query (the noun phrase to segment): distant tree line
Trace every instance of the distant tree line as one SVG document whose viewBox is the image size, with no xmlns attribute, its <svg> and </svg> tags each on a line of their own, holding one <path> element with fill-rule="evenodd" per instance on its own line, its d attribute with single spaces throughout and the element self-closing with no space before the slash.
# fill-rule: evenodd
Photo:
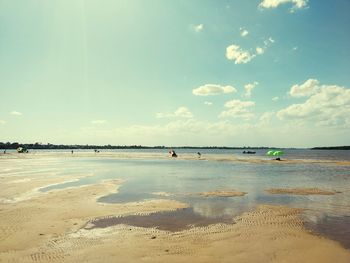
<svg viewBox="0 0 350 263">
<path fill-rule="evenodd" d="M 310 149 L 314 150 L 350 150 L 350 146 L 332 146 L 328 147 L 316 147 Z"/>
<path fill-rule="evenodd" d="M 73 145 L 55 144 L 47 143 L 49 144 L 35 143 L 24 143 L 12 142 L 14 143 L 8 142 L 6 143 L 0 142 L 0 149 L 16 149 L 19 147 L 24 147 L 28 149 L 139 149 L 146 148 L 144 149 L 150 148 L 161 149 L 166 147 L 164 146 L 157 146 L 151 147 L 139 145 L 121 145 L 117 146 L 109 145 L 77 145 L 79 144 Z"/>
<path fill-rule="evenodd" d="M 167 148 L 178 149 L 233 149 L 277 149 L 274 147 L 251 147 L 247 146 L 243 147 L 237 147 L 215 146 L 204 146 L 200 147 L 194 146 L 178 146 L 174 147 L 166 146 L 153 146 L 131 145 L 116 145 L 118 146 L 108 144 L 108 145 L 82 145 L 74 144 L 76 145 L 53 144 L 49 143 L 45 144 L 39 143 L 38 142 L 34 143 L 29 143 L 9 142 L 3 143 L 5 142 L 0 142 L 0 149 L 16 149 L 19 147 L 24 147 L 28 149 L 163 149 Z"/>
</svg>

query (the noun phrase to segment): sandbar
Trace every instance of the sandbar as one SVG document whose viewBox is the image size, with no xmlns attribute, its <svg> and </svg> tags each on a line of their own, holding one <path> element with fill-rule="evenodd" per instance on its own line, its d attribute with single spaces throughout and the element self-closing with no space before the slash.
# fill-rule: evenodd
<svg viewBox="0 0 350 263">
<path fill-rule="evenodd" d="M 172 193 L 164 192 L 154 192 L 151 194 L 158 196 L 169 197 L 173 195 Z"/>
<path fill-rule="evenodd" d="M 98 197 L 117 192 L 120 181 L 116 180 L 111 180 L 92 185 L 88 185 L 72 188 L 51 191 L 47 193 L 40 193 L 28 199 L 13 203 L 3 203 L 0 207 L 0 252 L 4 252 L 10 250 L 19 250 L 26 249 L 38 246 L 44 239 L 57 237 L 64 234 L 68 231 L 76 231 L 92 218 L 114 215 L 145 214 L 160 211 L 167 211 L 179 208 L 184 208 L 188 205 L 176 201 L 168 200 L 151 200 L 143 202 L 136 202 L 124 204 L 106 204 L 97 202 Z"/>
<path fill-rule="evenodd" d="M 178 158 L 172 158 L 167 151 L 162 152 L 150 152 L 104 151 L 97 154 L 92 152 L 81 151 L 77 151 L 72 154 L 69 152 L 49 152 L 33 151 L 27 154 L 15 154 L 17 153 L 0 154 L 0 159 L 5 160 L 18 160 L 29 159 L 46 158 L 49 160 L 59 158 L 87 158 L 110 159 L 149 159 L 164 160 L 168 159 L 179 160 L 215 161 L 221 162 L 244 163 L 267 164 L 275 164 L 279 165 L 290 164 L 303 164 L 301 163 L 310 164 L 330 165 L 345 166 L 350 166 L 350 160 L 317 159 L 295 159 L 287 157 L 281 157 L 281 161 L 277 161 L 273 158 L 265 156 L 242 156 L 239 154 L 203 154 L 199 159 L 197 153 L 184 153 L 178 152 Z"/>
<path fill-rule="evenodd" d="M 207 197 L 230 197 L 243 196 L 248 193 L 239 191 L 231 190 L 216 190 L 214 191 L 203 192 L 199 193 L 200 196 Z"/>
<path fill-rule="evenodd" d="M 284 194 L 303 195 L 333 195 L 340 192 L 325 190 L 317 188 L 273 188 L 265 190 L 271 194 Z"/>
<path fill-rule="evenodd" d="M 350 262 L 350 252 L 342 247 L 336 242 L 311 234 L 303 228 L 303 223 L 299 215 L 302 210 L 279 206 L 262 205 L 253 210 L 235 218 L 236 224 L 216 224 L 205 227 L 199 227 L 177 232 L 162 231 L 155 228 L 146 228 L 129 226 L 124 224 L 106 228 L 89 230 L 73 226 L 67 227 L 58 234 L 49 234 L 40 227 L 36 228 L 40 242 L 30 243 L 23 243 L 20 248 L 17 243 L 12 243 L 11 247 L 2 248 L 0 255 L 3 262 L 34 262 L 38 261 L 47 262 L 55 260 L 59 262 L 192 262 L 320 262 Z M 35 226 L 35 222 L 32 218 L 26 227 Z M 40 224 L 47 224 L 51 221 L 40 220 Z M 2 243 L 9 243 L 5 239 Z"/>
</svg>

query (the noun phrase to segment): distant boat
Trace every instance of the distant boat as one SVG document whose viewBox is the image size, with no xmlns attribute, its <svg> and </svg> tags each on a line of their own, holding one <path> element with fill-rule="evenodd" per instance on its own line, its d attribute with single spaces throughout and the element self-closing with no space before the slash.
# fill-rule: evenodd
<svg viewBox="0 0 350 263">
<path fill-rule="evenodd" d="M 253 151 L 243 151 L 243 154 L 254 154 L 257 152 Z"/>
</svg>

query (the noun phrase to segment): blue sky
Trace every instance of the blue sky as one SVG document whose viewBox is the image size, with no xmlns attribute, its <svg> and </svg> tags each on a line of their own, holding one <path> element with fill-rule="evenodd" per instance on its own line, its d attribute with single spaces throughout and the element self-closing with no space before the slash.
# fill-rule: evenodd
<svg viewBox="0 0 350 263">
<path fill-rule="evenodd" d="M 350 18 L 348 14 L 350 2 L 346 0 L 329 1 L 301 0 L 213 1 L 128 0 L 121 1 L 103 0 L 99 1 L 77 0 L 28 1 L 2 0 L 0 6 L 0 141 L 39 142 L 46 143 L 176 145 L 200 145 L 306 147 L 324 145 L 349 145 L 350 115 Z"/>
</svg>

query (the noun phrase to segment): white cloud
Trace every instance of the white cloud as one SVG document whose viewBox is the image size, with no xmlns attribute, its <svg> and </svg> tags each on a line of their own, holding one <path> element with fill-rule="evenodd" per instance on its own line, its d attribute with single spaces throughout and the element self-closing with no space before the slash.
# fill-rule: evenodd
<svg viewBox="0 0 350 263">
<path fill-rule="evenodd" d="M 269 39 L 263 41 L 265 47 L 262 49 L 266 49 L 266 48 L 271 46 L 271 45 L 275 43 L 275 40 L 271 37 L 267 38 Z"/>
<path fill-rule="evenodd" d="M 191 113 L 187 107 L 179 107 L 175 112 L 171 113 L 156 113 L 156 117 L 159 118 L 193 118 L 193 114 Z"/>
<path fill-rule="evenodd" d="M 102 124 L 106 123 L 106 120 L 92 120 L 91 123 L 94 124 Z"/>
<path fill-rule="evenodd" d="M 205 101 L 204 104 L 209 106 L 213 105 L 213 103 L 208 101 Z"/>
<path fill-rule="evenodd" d="M 319 81 L 315 79 L 308 79 L 306 82 L 300 85 L 293 85 L 290 90 L 289 94 L 293 97 L 300 97 L 309 96 L 316 92 L 318 88 Z"/>
<path fill-rule="evenodd" d="M 251 107 L 255 105 L 255 102 L 251 101 L 232 100 L 225 103 L 225 107 L 229 109 L 220 113 L 219 117 L 222 118 L 232 117 L 237 118 L 250 119 L 254 117 L 254 114 L 250 112 L 247 108 Z"/>
<path fill-rule="evenodd" d="M 255 105 L 255 102 L 251 101 L 244 101 L 236 100 L 233 100 L 229 101 L 225 103 L 225 107 L 230 108 L 239 108 L 244 107 L 242 108 L 253 106 Z"/>
<path fill-rule="evenodd" d="M 259 46 L 257 46 L 255 50 L 255 54 L 243 49 L 238 45 L 233 44 L 227 47 L 226 50 L 226 58 L 230 60 L 234 60 L 236 65 L 237 64 L 243 64 L 247 63 L 257 56 L 257 55 L 261 55 L 264 54 L 265 50 L 272 45 L 275 41 L 270 37 L 269 39 L 264 41 L 264 45 L 263 47 Z"/>
<path fill-rule="evenodd" d="M 258 81 L 257 83 L 256 81 L 252 83 L 249 83 L 244 86 L 245 92 L 244 96 L 249 98 L 251 96 L 252 90 L 258 85 Z"/>
<path fill-rule="evenodd" d="M 104 126 L 92 126 L 70 131 L 68 136 L 81 138 L 83 144 L 86 140 L 101 144 L 111 143 L 116 145 L 120 144 L 165 145 L 225 145 L 242 146 L 246 145 L 255 146 L 296 147 L 310 147 L 320 145 L 346 145 L 348 142 L 348 128 L 342 129 L 339 127 L 333 127 L 321 126 L 316 129 L 308 125 L 296 126 L 294 121 L 283 122 L 274 120 L 276 115 L 264 113 L 254 118 L 252 122 L 243 121 L 240 119 L 223 119 L 214 122 L 202 120 L 196 120 L 195 118 L 185 119 L 176 119 L 162 124 L 148 125 L 141 125 L 137 124 L 128 126 L 119 126 L 112 129 L 101 128 Z M 94 142 L 94 139 L 103 140 Z"/>
<path fill-rule="evenodd" d="M 280 99 L 278 98 L 280 97 L 276 96 L 272 98 L 272 101 L 276 101 Z"/>
<path fill-rule="evenodd" d="M 240 35 L 243 37 L 247 36 L 249 33 L 246 29 L 240 28 Z"/>
<path fill-rule="evenodd" d="M 262 55 L 265 51 L 264 48 L 258 47 L 256 47 L 256 52 L 258 55 Z"/>
<path fill-rule="evenodd" d="M 23 114 L 21 112 L 15 111 L 11 111 L 10 114 L 16 116 L 22 116 Z"/>
<path fill-rule="evenodd" d="M 237 92 L 236 88 L 235 88 L 232 86 L 226 85 L 228 86 L 223 86 L 215 84 L 206 84 L 197 88 L 193 89 L 192 93 L 197 96 L 205 96 L 222 94 L 233 93 Z"/>
<path fill-rule="evenodd" d="M 279 5 L 289 3 L 293 4 L 293 6 L 291 10 L 294 11 L 295 9 L 299 9 L 307 7 L 308 0 L 263 0 L 259 5 L 260 8 L 264 8 L 266 9 L 273 8 L 277 8 Z"/>
<path fill-rule="evenodd" d="M 307 92 L 303 89 L 302 94 L 310 94 L 310 97 L 303 103 L 290 105 L 286 108 L 279 111 L 276 115 L 282 120 L 290 120 L 309 121 L 313 124 L 327 126 L 341 126 L 350 127 L 350 90 L 336 85 L 323 85 L 313 89 L 306 88 Z M 318 84 L 318 80 L 312 80 L 312 82 Z M 314 87 L 310 85 L 306 87 Z"/>
<path fill-rule="evenodd" d="M 252 60 L 255 56 L 256 55 L 252 54 L 248 51 L 246 51 L 240 48 L 240 46 L 234 44 L 229 46 L 226 49 L 226 58 L 230 60 L 234 60 L 235 62 L 235 64 L 243 64 L 247 63 Z"/>
<path fill-rule="evenodd" d="M 265 112 L 260 116 L 259 121 L 259 125 L 262 126 L 268 126 L 266 125 L 270 124 L 271 120 L 275 114 L 274 112 Z"/>
<path fill-rule="evenodd" d="M 156 113 L 156 118 L 164 118 L 173 117 L 174 115 L 170 113 L 165 113 L 160 112 Z"/>
<path fill-rule="evenodd" d="M 0 120 L 0 125 L 2 125 L 6 124 L 6 121 L 2 120 Z"/>
<path fill-rule="evenodd" d="M 192 118 L 193 116 L 193 114 L 187 109 L 189 108 L 184 107 L 180 107 L 174 112 L 176 113 L 174 113 L 176 117 L 188 118 Z"/>
<path fill-rule="evenodd" d="M 193 28 L 195 32 L 200 32 L 204 29 L 204 25 L 202 24 L 197 24 L 199 25 L 194 25 Z"/>
<path fill-rule="evenodd" d="M 149 137 L 156 138 L 155 143 L 159 143 L 165 137 L 165 144 L 169 144 L 169 138 L 181 136 L 183 138 L 191 138 L 190 143 L 195 146 L 197 140 L 202 140 L 200 144 L 208 144 L 208 137 L 217 141 L 223 138 L 231 137 L 237 135 L 242 135 L 242 131 L 246 131 L 249 132 L 253 126 L 247 123 L 235 124 L 227 120 L 215 122 L 200 121 L 195 119 L 182 119 L 180 120 L 172 121 L 163 125 L 134 125 L 127 127 L 117 129 L 113 131 L 109 131 L 111 138 L 115 137 L 116 135 L 125 136 L 135 135 L 142 138 Z M 95 135 L 97 133 L 87 130 L 91 135 Z"/>
</svg>

